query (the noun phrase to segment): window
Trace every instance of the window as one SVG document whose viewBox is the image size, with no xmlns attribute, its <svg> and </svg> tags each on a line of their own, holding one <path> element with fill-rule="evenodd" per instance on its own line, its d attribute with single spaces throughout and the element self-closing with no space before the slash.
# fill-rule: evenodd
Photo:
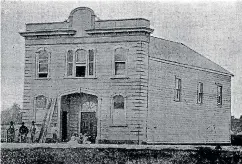
<svg viewBox="0 0 242 164">
<path fill-rule="evenodd" d="M 89 63 L 88 67 L 89 69 L 89 75 L 94 75 L 94 51 L 93 50 L 89 50 Z"/>
<path fill-rule="evenodd" d="M 222 85 L 217 85 L 217 103 L 218 105 L 222 105 Z"/>
<path fill-rule="evenodd" d="M 181 101 L 181 79 L 180 79 L 176 77 L 175 80 L 175 101 Z"/>
<path fill-rule="evenodd" d="M 92 50 L 87 51 L 83 49 L 78 49 L 75 53 L 75 57 L 73 57 L 73 51 L 71 50 L 68 51 L 67 56 L 67 76 L 70 77 L 85 77 L 94 76 L 94 69 L 95 65 L 94 60 L 94 51 Z"/>
<path fill-rule="evenodd" d="M 114 74 L 117 75 L 125 75 L 126 73 L 126 56 L 127 50 L 126 50 L 123 48 L 117 48 L 115 51 L 114 62 L 115 60 L 115 66 L 114 70 L 115 68 Z"/>
<path fill-rule="evenodd" d="M 48 77 L 49 63 L 49 54 L 46 50 L 42 50 L 38 52 L 37 68 L 37 74 L 38 78 L 46 78 Z"/>
<path fill-rule="evenodd" d="M 37 109 L 41 109 L 46 108 L 46 105 L 47 101 L 45 96 L 41 95 L 41 96 L 36 97 L 36 107 Z"/>
<path fill-rule="evenodd" d="M 197 103 L 202 103 L 203 101 L 203 83 L 199 82 L 198 84 L 198 88 L 197 95 L 198 93 L 197 98 Z"/>
<path fill-rule="evenodd" d="M 39 97 L 38 95 L 35 99 L 35 122 L 38 123 L 42 123 L 44 118 L 46 114 L 46 109 L 45 111 L 47 103 L 47 98 L 45 96 L 41 95 Z"/>
<path fill-rule="evenodd" d="M 120 95 L 117 95 L 113 97 L 113 110 L 112 114 L 113 122 L 114 125 L 124 125 L 126 124 L 126 120 L 125 105 L 124 97 Z"/>
<path fill-rule="evenodd" d="M 86 64 L 87 60 L 86 59 L 87 55 L 87 51 L 86 51 L 82 49 L 78 49 L 76 52 L 76 56 L 75 60 L 76 58 L 75 64 L 76 62 L 76 77 L 85 77 L 86 75 Z"/>
<path fill-rule="evenodd" d="M 69 50 L 67 54 L 67 76 L 72 76 L 73 74 L 73 51 L 71 50 Z"/>
</svg>

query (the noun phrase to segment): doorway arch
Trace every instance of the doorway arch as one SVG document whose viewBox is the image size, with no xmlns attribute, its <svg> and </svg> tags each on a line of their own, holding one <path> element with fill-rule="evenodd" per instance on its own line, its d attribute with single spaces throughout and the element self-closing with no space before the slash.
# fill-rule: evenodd
<svg viewBox="0 0 242 164">
<path fill-rule="evenodd" d="M 59 133 L 58 135 L 59 139 L 62 139 L 62 129 L 61 131 L 62 125 L 62 115 L 63 109 L 62 98 L 69 95 L 76 94 L 82 96 L 86 95 L 87 98 L 85 102 L 84 100 L 83 103 L 80 103 L 78 113 L 76 113 L 78 117 L 78 122 L 76 122 L 77 128 L 77 133 L 80 134 L 81 130 L 81 119 L 82 113 L 87 112 L 95 112 L 96 122 L 96 142 L 99 140 L 100 136 L 100 122 L 99 115 L 101 103 L 101 99 L 98 92 L 88 89 L 80 88 L 78 89 L 72 89 L 65 91 L 58 95 L 58 121 Z M 94 101 L 89 101 L 87 100 L 92 100 L 90 99 L 94 99 Z"/>
</svg>

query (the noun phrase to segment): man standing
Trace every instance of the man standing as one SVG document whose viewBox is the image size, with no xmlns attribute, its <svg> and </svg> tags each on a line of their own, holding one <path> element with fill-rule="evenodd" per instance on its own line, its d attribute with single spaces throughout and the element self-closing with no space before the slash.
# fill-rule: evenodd
<svg viewBox="0 0 242 164">
<path fill-rule="evenodd" d="M 34 143 L 35 141 L 36 128 L 35 123 L 36 122 L 32 121 L 32 124 L 30 128 L 31 139 L 31 143 Z"/>
<path fill-rule="evenodd" d="M 27 138 L 27 135 L 29 131 L 27 127 L 24 125 L 26 123 L 22 122 L 22 125 L 19 129 L 20 138 L 20 142 L 21 142 L 25 143 Z"/>
<path fill-rule="evenodd" d="M 7 142 L 14 142 L 15 136 L 15 129 L 13 123 L 13 121 L 11 121 L 10 124 L 10 126 L 7 130 Z"/>
</svg>

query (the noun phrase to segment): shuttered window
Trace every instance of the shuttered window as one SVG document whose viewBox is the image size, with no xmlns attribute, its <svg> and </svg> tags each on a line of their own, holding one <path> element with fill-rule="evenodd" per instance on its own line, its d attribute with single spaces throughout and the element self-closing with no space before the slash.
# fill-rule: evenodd
<svg viewBox="0 0 242 164">
<path fill-rule="evenodd" d="M 75 53 L 75 57 L 72 50 L 69 50 L 67 54 L 67 76 L 70 77 L 90 77 L 94 76 L 95 70 L 95 57 L 94 50 L 90 50 L 78 49 Z"/>
<path fill-rule="evenodd" d="M 117 95 L 113 97 L 113 106 L 112 117 L 113 125 L 125 125 L 126 123 L 126 117 L 125 106 L 125 102 L 124 97 L 120 95 Z"/>
<path fill-rule="evenodd" d="M 42 123 L 46 114 L 47 100 L 47 98 L 45 96 L 41 95 L 40 95 L 36 97 L 35 100 L 35 122 L 38 124 Z"/>
<path fill-rule="evenodd" d="M 69 50 L 67 54 L 67 76 L 72 76 L 73 74 L 73 51 L 71 50 Z"/>
</svg>

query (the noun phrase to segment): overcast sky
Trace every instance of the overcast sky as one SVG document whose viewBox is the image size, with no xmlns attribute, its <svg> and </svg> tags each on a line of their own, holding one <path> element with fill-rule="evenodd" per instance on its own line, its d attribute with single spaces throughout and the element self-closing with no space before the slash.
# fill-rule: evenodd
<svg viewBox="0 0 242 164">
<path fill-rule="evenodd" d="M 57 22 L 66 20 L 73 9 L 80 6 L 92 8 L 97 16 L 101 19 L 135 18 L 140 17 L 151 20 L 151 26 L 154 30 L 152 35 L 166 39 L 184 43 L 185 44 L 226 69 L 235 75 L 232 79 L 232 115 L 239 117 L 242 113 L 242 1 L 212 1 L 214 2 L 194 0 L 195 1 L 153 1 L 149 1 L 71 1 L 59 1 L 52 2 L 48 1 L 34 2 L 27 1 L 27 2 L 20 1 L 12 2 L 2 2 L 1 19 L 1 88 L 2 86 L 1 97 L 2 109 L 8 108 L 15 102 L 22 106 L 24 69 L 24 38 L 17 33 L 25 30 L 25 23 Z"/>
</svg>

